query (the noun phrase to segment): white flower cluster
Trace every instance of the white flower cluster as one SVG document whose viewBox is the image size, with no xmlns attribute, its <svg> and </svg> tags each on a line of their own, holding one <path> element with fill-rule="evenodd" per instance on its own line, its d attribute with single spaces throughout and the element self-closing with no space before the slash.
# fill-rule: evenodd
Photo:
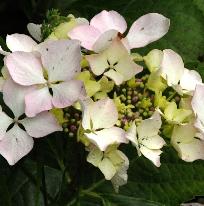
<svg viewBox="0 0 204 206">
<path fill-rule="evenodd" d="M 162 147 L 169 143 L 177 150 L 180 157 L 185 161 L 193 161 L 197 159 L 204 159 L 204 85 L 200 76 L 196 71 L 186 69 L 180 55 L 169 49 L 161 50 L 153 50 L 144 57 L 132 54 L 131 49 L 143 47 L 152 42 L 164 36 L 168 31 L 170 23 L 169 19 L 157 13 L 150 13 L 143 16 L 134 22 L 125 37 L 123 33 L 128 29 L 125 19 L 117 12 L 104 10 L 92 18 L 90 22 L 85 19 L 71 17 L 71 21 L 60 24 L 47 39 L 38 44 L 30 37 L 23 34 L 16 34 L 8 35 L 6 39 L 7 48 L 11 51 L 4 51 L 0 46 L 0 53 L 5 56 L 0 84 L 4 102 L 8 108 L 2 106 L 0 113 L 0 153 L 12 166 L 33 148 L 33 139 L 45 136 L 56 131 L 62 131 L 62 128 L 52 110 L 73 106 L 82 111 L 81 127 L 78 132 L 78 139 L 83 142 L 89 152 L 87 161 L 99 168 L 107 180 L 111 180 L 116 190 L 128 181 L 127 170 L 129 166 L 129 161 L 127 157 L 119 148 L 120 144 L 127 144 L 131 141 L 136 148 L 139 155 L 143 155 L 159 167 Z M 148 73 L 147 85 L 140 84 L 144 91 L 148 90 L 154 95 L 153 110 L 149 113 L 149 107 L 152 103 L 143 98 L 136 86 L 140 81 L 136 82 L 136 77 L 141 77 Z M 121 110 L 126 115 L 139 114 L 136 110 L 136 103 L 146 109 L 143 113 L 143 118 L 133 118 L 121 127 Z M 131 86 L 131 91 L 128 100 L 135 100 L 123 105 L 119 100 L 115 90 L 122 88 L 126 92 L 126 86 Z M 31 34 L 37 41 L 41 41 L 41 26 L 31 23 L 27 26 Z M 138 59 L 146 64 L 146 69 L 136 63 Z M 9 107 L 13 114 L 9 116 L 5 113 Z M 167 97 L 166 90 L 172 90 L 173 94 Z M 178 102 L 174 97 L 176 93 L 180 97 Z M 147 114 L 151 114 L 146 118 Z"/>
</svg>

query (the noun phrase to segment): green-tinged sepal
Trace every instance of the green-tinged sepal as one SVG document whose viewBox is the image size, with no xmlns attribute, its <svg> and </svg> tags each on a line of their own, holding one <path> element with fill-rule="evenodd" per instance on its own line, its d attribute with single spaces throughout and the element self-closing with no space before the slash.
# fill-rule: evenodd
<svg viewBox="0 0 204 206">
<path fill-rule="evenodd" d="M 157 92 L 163 92 L 167 87 L 166 81 L 160 76 L 160 70 L 156 70 L 158 71 L 154 71 L 150 74 L 146 85 L 147 85 L 147 88 L 156 93 Z"/>
<path fill-rule="evenodd" d="M 154 49 L 151 51 L 144 57 L 143 58 L 150 72 L 154 72 L 158 70 L 160 67 L 163 56 L 163 52 L 162 51 L 157 49 Z"/>
<path fill-rule="evenodd" d="M 99 91 L 94 95 L 94 99 L 97 100 L 99 100 L 107 97 L 107 93 L 108 93 L 113 90 L 114 84 L 114 82 L 113 81 L 109 81 L 107 77 L 103 76 L 98 82 L 100 85 L 100 91 Z"/>
<path fill-rule="evenodd" d="M 166 108 L 165 107 L 164 113 L 164 117 L 168 122 L 178 124 L 186 123 L 188 119 L 192 113 L 192 111 L 191 110 L 183 109 L 177 109 L 177 106 L 175 102 L 170 102 Z"/>
<path fill-rule="evenodd" d="M 103 92 L 107 93 L 113 90 L 114 84 L 114 82 L 113 81 L 109 81 L 107 77 L 103 76 L 99 81 L 101 88 L 100 90 Z"/>
<path fill-rule="evenodd" d="M 170 138 L 171 138 L 172 133 L 173 131 L 174 125 L 172 124 L 165 124 L 163 127 L 162 133 L 165 137 Z"/>
<path fill-rule="evenodd" d="M 90 144 L 90 142 L 88 138 L 84 135 L 85 131 L 81 125 L 80 123 L 77 133 L 77 140 L 78 142 L 82 142 L 85 146 L 89 146 Z"/>
<path fill-rule="evenodd" d="M 101 88 L 101 87 L 100 83 L 95 80 L 93 80 L 95 79 L 91 77 L 91 73 L 88 71 L 83 71 L 85 72 L 81 72 L 77 77 L 77 79 L 83 81 L 84 85 L 85 85 L 85 89 L 88 96 L 91 97 L 98 92 Z"/>
<path fill-rule="evenodd" d="M 64 118 L 64 113 L 62 109 L 57 108 L 53 108 L 51 111 L 51 112 L 55 117 L 56 118 L 58 123 L 61 125 L 66 121 Z"/>
<path fill-rule="evenodd" d="M 162 96 L 162 92 L 157 92 L 155 93 L 154 106 L 161 109 L 162 110 L 164 110 L 167 106 L 169 103 L 166 98 L 166 96 Z"/>
<path fill-rule="evenodd" d="M 139 61 L 143 61 L 143 57 L 138 53 L 131 53 L 131 57 L 133 61 L 138 62 Z"/>
</svg>

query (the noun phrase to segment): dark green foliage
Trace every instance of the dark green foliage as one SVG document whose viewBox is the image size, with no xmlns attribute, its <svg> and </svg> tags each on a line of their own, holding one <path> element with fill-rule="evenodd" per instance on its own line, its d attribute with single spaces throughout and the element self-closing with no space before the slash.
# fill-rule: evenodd
<svg viewBox="0 0 204 206">
<path fill-rule="evenodd" d="M 59 10 L 55 9 L 50 9 L 52 10 L 48 10 L 46 14 L 45 20 L 43 22 L 41 31 L 42 33 L 42 38 L 43 40 L 47 38 L 53 31 L 53 29 L 59 25 L 61 23 L 69 21 L 70 18 L 69 17 L 61 16 Z"/>
</svg>

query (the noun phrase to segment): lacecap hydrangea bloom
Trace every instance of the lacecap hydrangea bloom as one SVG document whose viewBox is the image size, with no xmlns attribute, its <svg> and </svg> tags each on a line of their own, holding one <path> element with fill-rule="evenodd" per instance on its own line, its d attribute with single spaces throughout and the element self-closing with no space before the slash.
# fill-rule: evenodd
<svg viewBox="0 0 204 206">
<path fill-rule="evenodd" d="M 73 137 L 84 144 L 87 154 L 87 161 L 100 170 L 106 179 L 111 181 L 116 191 L 128 181 L 127 171 L 129 166 L 129 158 L 125 150 L 121 145 L 131 144 L 135 149 L 135 155 L 143 156 L 151 161 L 158 168 L 162 163 L 160 159 L 164 146 L 171 146 L 175 149 L 182 160 L 189 162 L 199 159 L 204 159 L 204 85 L 198 72 L 185 68 L 184 63 L 180 55 L 170 49 L 159 50 L 155 49 L 143 56 L 131 50 L 142 47 L 163 37 L 168 31 L 170 24 L 170 20 L 162 15 L 155 13 L 149 13 L 136 20 L 128 30 L 126 20 L 118 12 L 105 10 L 94 16 L 90 21 L 83 18 L 76 18 L 71 14 L 51 30 L 51 26 L 41 25 L 30 23 L 28 29 L 34 39 L 24 34 L 7 35 L 6 42 L 9 51 L 0 48 L 0 52 L 4 57 L 4 65 L 0 82 L 0 88 L 3 95 L 4 104 L 1 108 L 0 115 L 0 154 L 12 165 L 19 161 L 22 157 L 29 153 L 33 146 L 33 138 L 44 137 L 51 133 L 58 131 L 66 133 L 68 138 Z M 8 108 L 13 112 L 12 116 L 6 115 Z M 124 33 L 127 29 L 128 31 L 126 37 Z"/>
</svg>

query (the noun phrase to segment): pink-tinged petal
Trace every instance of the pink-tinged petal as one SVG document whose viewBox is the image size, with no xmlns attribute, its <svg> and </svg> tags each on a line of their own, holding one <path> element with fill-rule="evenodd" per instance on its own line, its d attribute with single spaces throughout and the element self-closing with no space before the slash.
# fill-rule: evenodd
<svg viewBox="0 0 204 206">
<path fill-rule="evenodd" d="M 116 122 L 118 119 L 118 112 L 116 107 L 112 99 L 106 98 L 93 103 L 90 107 L 90 114 L 93 126 L 93 130 L 104 128 L 109 128 L 113 126 Z"/>
<path fill-rule="evenodd" d="M 147 158 L 152 161 L 155 166 L 160 167 L 161 163 L 160 162 L 160 156 L 162 152 L 161 150 L 153 150 L 146 148 L 148 147 L 141 146 L 140 150 L 143 155 Z"/>
<path fill-rule="evenodd" d="M 68 31 L 68 35 L 71 39 L 75 39 L 80 41 L 81 42 L 81 46 L 89 50 L 92 50 L 92 48 L 97 39 L 100 37 L 101 33 L 100 31 L 92 26 L 86 25 L 81 25 L 74 28 L 74 29 L 69 32 Z"/>
<path fill-rule="evenodd" d="M 198 118 L 203 124 L 204 122 L 204 84 L 199 84 L 201 85 L 197 85 L 193 96 L 191 104 L 194 112 Z"/>
<path fill-rule="evenodd" d="M 60 40 L 56 41 L 52 40 L 48 40 L 38 45 L 38 50 L 41 54 L 42 63 L 44 68 L 47 70 L 48 74 L 48 78 L 50 82 L 59 81 L 66 81 L 72 79 L 81 71 L 80 63 L 81 59 L 80 42 L 76 40 Z"/>
<path fill-rule="evenodd" d="M 123 83 L 124 79 L 123 75 L 118 72 L 114 71 L 116 70 L 110 69 L 109 71 L 104 73 L 104 75 L 108 77 L 114 81 L 116 85 L 119 85 Z"/>
<path fill-rule="evenodd" d="M 170 24 L 170 20 L 162 15 L 161 15 L 157 13 L 150 13 L 141 17 L 134 22 L 131 27 L 127 36 L 128 41 L 131 48 L 138 48 L 146 46 L 146 45 L 159 39 L 165 35 L 168 31 Z"/>
<path fill-rule="evenodd" d="M 118 31 L 114 30 L 109 30 L 101 34 L 99 38 L 97 39 L 92 48 L 92 50 L 98 53 L 108 48 L 111 44 L 113 40 L 117 37 L 118 33 Z"/>
<path fill-rule="evenodd" d="M 102 54 L 97 54 L 87 55 L 86 58 L 89 63 L 90 66 L 93 73 L 98 76 L 102 74 L 103 74 L 104 71 L 108 68 L 109 68 L 109 65 L 107 61 L 107 57 L 105 53 L 100 53 Z"/>
<path fill-rule="evenodd" d="M 202 79 L 200 75 L 197 71 L 193 70 L 184 69 L 184 72 L 180 80 L 180 85 L 182 89 L 189 91 L 194 91 L 197 84 L 198 84 L 202 83 Z"/>
<path fill-rule="evenodd" d="M 197 118 L 194 124 L 194 125 L 201 133 L 202 134 L 204 135 L 204 122 L 202 122 Z M 202 139 L 204 140 L 203 137 Z"/>
<path fill-rule="evenodd" d="M 6 133 L 6 134 L 3 140 L 1 141 L 0 142 L 0 153 L 7 161 L 10 165 L 14 165 L 16 163 L 23 157 L 29 153 L 33 147 L 34 142 L 32 138 L 23 130 L 17 125 L 14 125 L 14 127 Z"/>
<path fill-rule="evenodd" d="M 163 58 L 161 64 L 161 68 L 162 76 L 167 80 L 167 84 L 170 86 L 177 85 L 183 74 L 184 70 L 184 64 L 182 59 L 177 53 L 170 49 L 167 49 L 163 50 Z"/>
<path fill-rule="evenodd" d="M 116 127 L 110 127 L 112 128 L 105 129 L 98 131 L 97 131 L 93 133 L 85 133 L 86 137 L 98 147 L 101 151 L 105 151 L 109 145 L 115 144 L 126 143 L 127 143 L 127 139 L 125 137 L 125 131 L 123 129 Z"/>
<path fill-rule="evenodd" d="M 12 124 L 13 120 L 8 116 L 1 110 L 0 111 L 0 140 L 1 140 L 3 139 L 10 124 Z"/>
<path fill-rule="evenodd" d="M 62 128 L 61 128 L 52 114 L 48 112 L 43 112 L 32 118 L 26 118 L 20 121 L 20 123 L 22 123 L 25 128 L 26 132 L 31 136 L 36 138 L 43 137 L 54 132 L 58 131 L 62 131 Z"/>
<path fill-rule="evenodd" d="M 18 117 L 25 113 L 25 95 L 33 91 L 34 90 L 34 86 L 25 87 L 17 84 L 11 79 L 7 79 L 3 87 L 3 98 L 5 103 L 12 111 L 15 117 L 19 118 Z"/>
<path fill-rule="evenodd" d="M 82 81 L 76 80 L 70 80 L 72 81 L 65 82 L 58 84 L 54 84 L 52 85 L 53 95 L 52 102 L 54 106 L 58 108 L 62 108 L 70 106 L 78 100 L 84 97 L 85 95 L 85 91 L 84 86 Z"/>
<path fill-rule="evenodd" d="M 118 12 L 114 11 L 109 11 L 103 10 L 103 11 L 93 17 L 90 22 L 90 25 L 96 28 L 102 33 L 112 29 L 116 30 L 121 33 L 123 33 L 125 32 L 127 28 L 127 24 L 124 18 Z"/>
<path fill-rule="evenodd" d="M 26 52 L 15 52 L 5 57 L 5 63 L 13 80 L 17 83 L 22 85 L 27 86 L 37 84 L 41 84 L 46 82 L 45 78 L 44 80 L 42 66 L 40 61 L 34 54 Z"/>
<path fill-rule="evenodd" d="M 25 106 L 26 106 L 25 110 L 25 114 L 29 117 L 33 117 L 37 115 L 39 113 L 43 111 L 46 111 L 52 109 L 52 96 L 51 96 L 47 87 L 45 87 L 41 89 L 38 89 L 30 93 L 25 96 Z"/>
<path fill-rule="evenodd" d="M 2 77 L 0 77 L 0 92 L 4 91 L 3 90 L 3 88 L 5 81 L 6 80 Z"/>
<path fill-rule="evenodd" d="M 6 40 L 7 47 L 13 52 L 18 51 L 31 52 L 33 49 L 37 44 L 32 38 L 26 35 L 22 34 L 19 34 L 15 33 L 17 34 L 7 35 Z"/>
</svg>

